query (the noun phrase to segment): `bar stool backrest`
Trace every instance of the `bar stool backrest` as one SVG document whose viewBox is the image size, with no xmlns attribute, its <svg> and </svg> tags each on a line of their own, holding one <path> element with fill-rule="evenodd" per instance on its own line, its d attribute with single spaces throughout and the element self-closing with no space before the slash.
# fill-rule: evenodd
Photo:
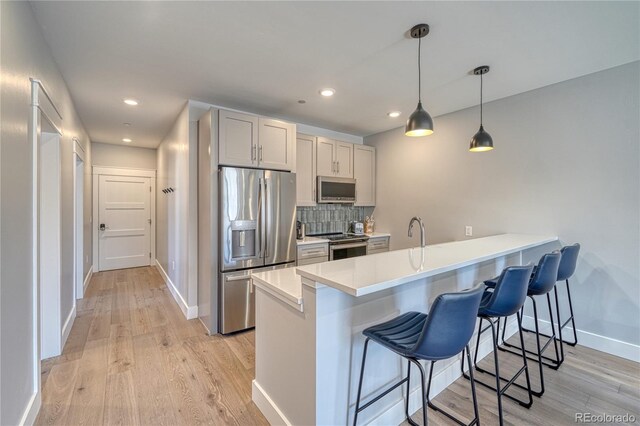
<svg viewBox="0 0 640 426">
<path fill-rule="evenodd" d="M 420 336 L 413 350 L 415 358 L 434 360 L 449 358 L 461 352 L 472 337 L 475 327 L 478 308 L 483 294 L 484 286 L 480 284 L 470 289 L 459 292 L 441 294 L 436 298 L 431 307 Z"/>
<path fill-rule="evenodd" d="M 557 281 L 563 281 L 568 279 L 572 276 L 575 271 L 577 262 L 578 255 L 580 250 L 580 244 L 577 243 L 572 245 L 563 247 L 561 250 L 561 259 L 559 268 L 558 272 Z"/>
<path fill-rule="evenodd" d="M 513 266 L 505 268 L 499 277 L 494 290 L 489 299 L 483 302 L 478 313 L 479 315 L 497 317 L 511 316 L 520 310 L 527 296 L 528 285 L 531 275 L 533 269 L 533 265 L 525 266 Z"/>
<path fill-rule="evenodd" d="M 536 270 L 531 279 L 528 290 L 529 294 L 538 295 L 542 295 L 547 293 L 552 290 L 556 283 L 561 259 L 561 255 L 560 251 L 554 251 L 554 252 L 543 255 L 538 264 Z"/>
</svg>

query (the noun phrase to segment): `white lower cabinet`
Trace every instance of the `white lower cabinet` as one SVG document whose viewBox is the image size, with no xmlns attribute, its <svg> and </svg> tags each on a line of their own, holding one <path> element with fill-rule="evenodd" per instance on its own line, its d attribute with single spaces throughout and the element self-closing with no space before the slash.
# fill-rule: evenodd
<svg viewBox="0 0 640 426">
<path fill-rule="evenodd" d="M 389 251 L 389 244 L 390 236 L 381 236 L 379 237 L 371 237 L 367 242 L 367 254 L 374 254 Z"/>
<path fill-rule="evenodd" d="M 320 243 L 318 244 L 307 244 L 297 247 L 297 266 L 319 263 L 325 262 L 329 260 L 329 252 L 328 243 Z"/>
</svg>

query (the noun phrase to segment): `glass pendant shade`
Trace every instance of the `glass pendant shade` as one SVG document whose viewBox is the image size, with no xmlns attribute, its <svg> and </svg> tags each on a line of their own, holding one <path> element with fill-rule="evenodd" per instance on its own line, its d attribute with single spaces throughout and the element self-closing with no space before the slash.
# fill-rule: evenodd
<svg viewBox="0 0 640 426">
<path fill-rule="evenodd" d="M 423 109 L 421 102 L 419 102 L 415 111 L 412 113 L 407 121 L 405 128 L 405 136 L 416 137 L 431 135 L 433 132 L 433 120 L 426 110 Z"/>
<path fill-rule="evenodd" d="M 481 125 L 478 132 L 474 135 L 470 142 L 469 150 L 472 152 L 477 152 L 488 151 L 493 149 L 493 142 L 492 138 L 489 133 L 485 131 L 482 125 Z"/>
</svg>

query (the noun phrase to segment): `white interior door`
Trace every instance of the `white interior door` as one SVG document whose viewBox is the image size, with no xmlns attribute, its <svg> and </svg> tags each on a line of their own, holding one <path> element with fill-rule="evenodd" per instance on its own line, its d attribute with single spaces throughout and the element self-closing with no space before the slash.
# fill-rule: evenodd
<svg viewBox="0 0 640 426">
<path fill-rule="evenodd" d="M 149 265 L 151 260 L 151 178 L 147 177 L 115 176 L 99 175 L 99 206 L 99 270 L 107 270 L 136 267 Z"/>
</svg>

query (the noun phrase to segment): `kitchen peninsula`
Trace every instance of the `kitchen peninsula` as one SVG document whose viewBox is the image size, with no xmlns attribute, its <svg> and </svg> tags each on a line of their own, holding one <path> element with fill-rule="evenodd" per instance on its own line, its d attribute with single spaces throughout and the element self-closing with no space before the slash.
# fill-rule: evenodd
<svg viewBox="0 0 640 426">
<path fill-rule="evenodd" d="M 516 234 L 505 234 L 494 236 L 407 249 L 275 271 L 252 274 L 253 283 L 256 288 L 256 375 L 253 384 L 253 400 L 272 424 L 289 424 L 322 425 L 351 424 L 364 339 L 361 330 L 409 311 L 427 312 L 432 301 L 441 293 L 462 290 L 481 280 L 496 276 L 505 266 L 535 262 L 544 253 L 557 248 L 557 237 Z M 374 344 L 369 351 L 363 399 L 398 379 L 406 367 L 400 358 Z M 397 389 L 384 398 L 387 403 L 376 404 L 359 416 L 363 423 L 382 424 L 400 424 L 404 419 L 403 390 Z M 459 361 L 452 360 L 436 367 L 431 393 L 435 395 L 460 376 Z M 420 403 L 418 380 L 411 380 L 410 412 L 418 411 Z M 486 340 L 480 343 L 480 357 L 490 352 L 490 343 Z M 516 328 L 513 322 L 506 332 L 513 334 Z"/>
</svg>

